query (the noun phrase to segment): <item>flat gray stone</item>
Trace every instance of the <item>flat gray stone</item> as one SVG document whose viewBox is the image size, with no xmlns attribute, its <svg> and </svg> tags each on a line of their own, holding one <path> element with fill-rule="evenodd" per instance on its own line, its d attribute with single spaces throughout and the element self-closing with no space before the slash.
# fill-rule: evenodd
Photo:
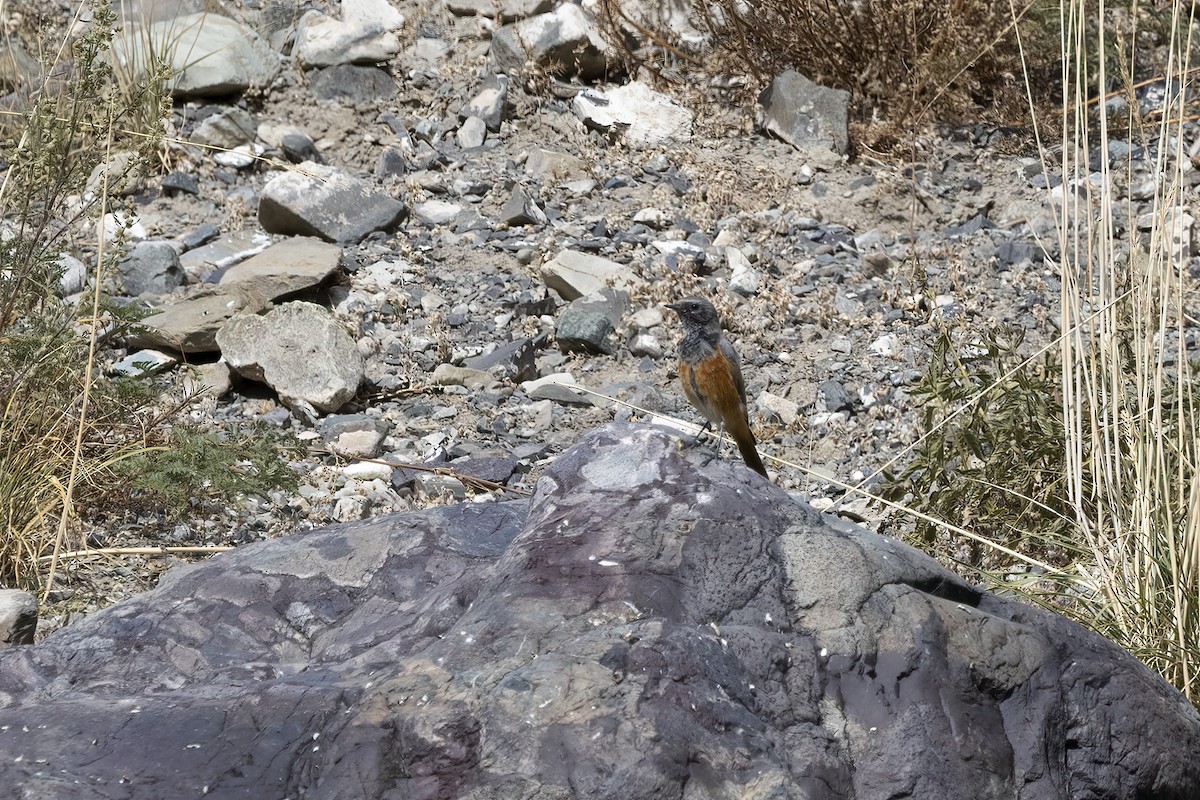
<svg viewBox="0 0 1200 800">
<path fill-rule="evenodd" d="M 230 18 L 211 13 L 195 13 L 157 22 L 143 30 L 132 28 L 114 42 L 113 57 L 138 69 L 151 61 L 145 52 L 148 45 L 157 53 L 171 53 L 171 65 L 175 75 L 171 90 L 178 97 L 222 96 L 244 91 L 252 87 L 265 88 L 272 82 L 280 67 L 280 58 L 254 30 Z"/>
<path fill-rule="evenodd" d="M 254 294 L 235 291 L 216 291 L 209 289 L 174 303 L 166 304 L 156 313 L 140 321 L 131 334 L 131 343 L 140 347 L 165 348 L 188 354 L 199 354 L 219 351 L 216 334 L 226 322 L 237 314 L 257 312 L 264 305 Z"/>
<path fill-rule="evenodd" d="M 324 441 L 334 452 L 346 457 L 359 458 L 375 458 L 380 455 L 382 442 L 391 430 L 390 424 L 384 419 L 364 414 L 345 414 L 343 415 L 332 415 L 321 420 L 317 427 Z"/>
<path fill-rule="evenodd" d="M 401 222 L 407 212 L 406 204 L 367 184 L 335 168 L 311 162 L 304 162 L 295 169 L 282 172 L 263 187 L 259 203 L 259 222 L 265 230 L 271 233 L 320 237 L 329 241 L 344 243 L 358 242 L 374 231 L 392 229 Z"/>
<path fill-rule="evenodd" d="M 318 286 L 337 271 L 341 262 L 342 248 L 317 238 L 298 236 L 278 242 L 259 253 L 228 268 L 221 276 L 218 285 L 224 288 L 237 286 L 239 290 L 266 303 Z"/>
<path fill-rule="evenodd" d="M 598 256 L 571 250 L 564 250 L 541 267 L 542 280 L 565 300 L 574 300 L 582 296 L 596 293 L 610 284 L 618 288 L 628 288 L 632 274 L 628 267 Z"/>
<path fill-rule="evenodd" d="M 368 106 L 380 100 L 394 97 L 398 91 L 395 81 L 386 71 L 377 67 L 347 64 L 340 64 L 313 71 L 309 77 L 309 85 L 313 95 L 320 99 L 334 101 L 344 105 L 357 106 Z"/>
<path fill-rule="evenodd" d="M 572 110 L 587 126 L 620 138 L 633 148 L 650 148 L 691 140 L 694 114 L 676 103 L 669 97 L 638 81 L 634 82 L 611 89 L 586 88 L 579 92 L 572 101 Z"/>
</svg>

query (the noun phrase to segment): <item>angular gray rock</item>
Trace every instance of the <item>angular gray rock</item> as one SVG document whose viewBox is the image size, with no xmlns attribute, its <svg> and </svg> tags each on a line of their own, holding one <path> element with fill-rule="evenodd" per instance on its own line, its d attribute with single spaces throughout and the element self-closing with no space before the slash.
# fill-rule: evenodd
<svg viewBox="0 0 1200 800">
<path fill-rule="evenodd" d="M 236 314 L 254 314 L 263 307 L 263 302 L 243 292 L 206 289 L 177 302 L 165 305 L 156 313 L 140 321 L 131 334 L 130 340 L 133 345 L 141 347 L 166 348 L 187 354 L 218 352 L 216 336 L 221 327 Z"/>
<path fill-rule="evenodd" d="M 388 230 L 398 225 L 408 211 L 404 203 L 335 168 L 311 162 L 304 162 L 292 170 L 288 170 L 273 178 L 263 188 L 258 207 L 259 221 L 265 231 L 272 233 L 318 237 L 335 242 L 357 242 L 376 230 Z"/>
<path fill-rule="evenodd" d="M 559 348 L 566 352 L 583 352 L 595 354 L 612 354 L 617 350 L 613 335 L 629 308 L 628 293 L 605 287 L 596 293 L 575 299 L 565 308 L 557 320 L 555 340 Z"/>
<path fill-rule="evenodd" d="M 533 199 L 523 190 L 515 187 L 512 194 L 500 211 L 499 221 L 505 225 L 516 226 L 534 224 L 544 224 L 548 221 L 546 215 Z"/>
<path fill-rule="evenodd" d="M 839 162 L 838 156 L 845 155 L 849 151 L 848 117 L 849 92 L 820 86 L 794 70 L 788 70 L 776 76 L 760 95 L 759 101 L 763 108 L 762 128 L 813 158 L 816 166 L 827 168 Z"/>
<path fill-rule="evenodd" d="M 386 420 L 364 414 L 345 414 L 326 417 L 318 425 L 318 430 L 325 442 L 333 452 L 343 456 L 357 458 L 375 458 L 380 454 L 382 442 L 392 428 Z"/>
<path fill-rule="evenodd" d="M 1184 698 L 1126 652 L 1059 616 L 975 589 L 916 550 L 800 505 L 748 470 L 644 426 L 611 425 L 589 435 L 546 470 L 531 501 L 451 506 L 326 528 L 250 545 L 165 575 L 157 589 L 88 617 L 33 646 L 0 650 L 0 782 L 13 796 L 158 800 L 165 797 L 444 798 L 624 798 L 802 798 L 848 800 L 887 798 L 1143 798 L 1191 800 L 1200 795 L 1200 716 Z"/>
<path fill-rule="evenodd" d="M 137 296 L 145 293 L 156 294 L 166 294 L 186 283 L 187 277 L 181 265 L 179 254 L 171 243 L 163 241 L 143 241 L 135 244 L 118 264 L 121 286 L 126 295 Z"/>
<path fill-rule="evenodd" d="M 353 398 L 364 375 L 364 360 L 352 338 L 327 309 L 311 303 L 291 302 L 276 307 L 262 315 L 238 315 L 225 324 L 217 334 L 217 342 L 229 366 L 243 377 L 267 384 L 277 392 L 282 403 L 290 408 L 300 404 L 307 404 L 322 412 L 333 412 Z"/>
<path fill-rule="evenodd" d="M 298 62 L 305 66 L 327 66 L 346 63 L 373 64 L 389 61 L 400 52 L 401 46 L 397 32 L 404 26 L 404 17 L 386 0 L 355 0 L 341 3 L 341 19 L 335 19 L 317 11 L 308 11 L 301 18 L 297 27 L 294 54 Z"/>
<path fill-rule="evenodd" d="M 609 46 L 604 40 L 589 15 L 578 5 L 564 3 L 551 13 L 540 14 L 500 28 L 493 35 L 491 50 L 492 57 L 500 71 L 515 76 L 523 76 L 538 70 L 547 70 L 559 75 L 575 75 L 584 79 L 598 78 L 614 72 L 619 65 Z"/>
<path fill-rule="evenodd" d="M 143 31 L 134 27 L 114 42 L 113 57 L 136 73 L 152 61 L 145 51 L 149 45 L 154 53 L 169 53 L 174 74 L 172 89 L 177 97 L 221 96 L 243 91 L 251 87 L 263 88 L 269 85 L 279 70 L 280 58 L 254 30 L 232 19 L 212 13 L 196 13 L 156 22 Z"/>
<path fill-rule="evenodd" d="M 482 146 L 486 142 L 488 129 L 486 123 L 477 116 L 468 116 L 461 124 L 456 134 L 456 139 L 460 148 L 467 150 Z"/>
<path fill-rule="evenodd" d="M 35 638 L 38 616 L 38 602 L 34 595 L 25 591 L 14 589 L 0 589 L 0 648 L 16 645 L 32 644 Z"/>
<path fill-rule="evenodd" d="M 313 71 L 309 78 L 310 88 L 314 96 L 347 105 L 369 105 L 382 98 L 391 98 L 397 94 L 397 87 L 392 77 L 386 72 L 378 67 L 347 64 L 340 64 Z"/>
<path fill-rule="evenodd" d="M 227 269 L 221 276 L 218 285 L 224 289 L 235 288 L 265 303 L 318 286 L 332 275 L 340 267 L 342 248 L 313 237 L 296 236 L 276 243 L 261 252 Z"/>
<path fill-rule="evenodd" d="M 571 250 L 563 250 L 541 267 L 542 279 L 565 300 L 573 300 L 585 295 L 596 293 L 610 284 L 620 288 L 628 285 L 632 275 L 628 267 L 602 257 Z"/>
</svg>

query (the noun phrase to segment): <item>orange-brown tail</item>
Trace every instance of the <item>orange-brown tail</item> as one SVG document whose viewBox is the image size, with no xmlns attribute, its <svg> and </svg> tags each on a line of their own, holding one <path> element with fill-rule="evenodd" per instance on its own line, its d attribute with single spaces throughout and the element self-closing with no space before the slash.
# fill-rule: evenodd
<svg viewBox="0 0 1200 800">
<path fill-rule="evenodd" d="M 755 439 L 745 418 L 730 420 L 728 427 L 729 433 L 733 437 L 746 464 L 765 478 L 770 479 L 765 466 L 757 452 Z"/>
</svg>

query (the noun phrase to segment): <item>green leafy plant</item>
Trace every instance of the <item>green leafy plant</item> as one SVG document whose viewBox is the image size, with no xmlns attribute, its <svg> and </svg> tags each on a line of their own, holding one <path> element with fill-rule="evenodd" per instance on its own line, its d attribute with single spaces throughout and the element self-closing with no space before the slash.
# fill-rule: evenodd
<svg viewBox="0 0 1200 800">
<path fill-rule="evenodd" d="M 207 431 L 187 426 L 177 425 L 170 430 L 164 445 L 148 447 L 114 465 L 116 474 L 125 478 L 134 492 L 177 513 L 194 508 L 195 504 L 253 494 L 264 495 L 275 489 L 294 491 L 298 484 L 298 475 L 286 465 L 285 457 L 299 457 L 301 449 L 296 441 L 279 430 L 260 425 L 240 431 Z"/>
<path fill-rule="evenodd" d="M 906 503 L 934 518 L 950 521 L 994 542 L 1050 563 L 1065 564 L 1074 550 L 1069 544 L 1074 520 L 1067 503 L 1064 469 L 1063 422 L 1057 362 L 1052 351 L 1030 363 L 1019 351 L 1024 339 L 1024 331 L 1009 327 L 984 332 L 965 343 L 956 343 L 952 329 L 943 328 L 933 346 L 929 368 L 912 392 L 919 403 L 924 436 L 901 471 L 885 473 L 884 499 Z M 983 569 L 1012 566 L 1011 560 L 980 546 L 978 540 L 962 541 L 949 534 L 953 553 L 969 547 L 971 566 Z M 914 519 L 915 534 L 927 544 L 934 542 L 941 529 L 928 519 Z"/>
</svg>

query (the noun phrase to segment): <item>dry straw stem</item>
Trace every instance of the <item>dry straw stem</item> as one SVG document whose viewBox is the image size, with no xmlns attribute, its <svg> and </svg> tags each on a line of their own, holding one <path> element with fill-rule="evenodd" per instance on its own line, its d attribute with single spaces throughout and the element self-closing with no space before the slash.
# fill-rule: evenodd
<svg viewBox="0 0 1200 800">
<path fill-rule="evenodd" d="M 1061 290 L 1062 339 L 1062 387 L 1070 497 L 1080 535 L 1090 551 L 1090 559 L 1060 579 L 1073 588 L 1090 623 L 1131 650 L 1180 688 L 1194 702 L 1200 700 L 1200 399 L 1194 394 L 1200 385 L 1186 342 L 1194 329 L 1185 307 L 1193 290 L 1172 241 L 1183 226 L 1183 152 L 1175 152 L 1183 137 L 1184 100 L 1193 71 L 1189 64 L 1196 11 L 1192 4 L 1174 4 L 1166 80 L 1181 86 L 1153 131 L 1158 153 L 1153 174 L 1163 176 L 1154 199 L 1153 224 L 1145 251 L 1116 237 L 1117 215 L 1125 213 L 1124 230 L 1137 231 L 1133 206 L 1119 204 L 1112 192 L 1115 176 L 1107 158 L 1100 159 L 1100 181 L 1087 181 L 1089 152 L 1109 153 L 1108 116 L 1099 112 L 1094 136 L 1086 96 L 1108 82 L 1104 58 L 1096 59 L 1097 75 L 1087 74 L 1089 46 L 1105 53 L 1108 43 L 1102 26 L 1094 43 L 1084 37 L 1087 8 L 1080 0 L 1063 5 L 1063 186 L 1079 178 L 1084 193 L 1064 192 L 1058 228 L 1063 256 Z M 1129 103 L 1129 128 L 1140 128 L 1136 102 Z M 1103 313 L 1091 316 L 1086 311 L 1097 306 Z"/>
<path fill-rule="evenodd" d="M 68 479 L 63 495 L 58 526 L 43 595 L 43 602 L 47 602 L 53 587 L 60 555 L 66 535 L 69 519 L 73 511 L 72 503 L 83 460 L 83 448 L 89 420 L 88 416 L 100 328 L 101 271 L 105 262 L 106 239 L 102 226 L 97 226 L 97 271 L 92 288 L 92 309 L 83 388 L 80 403 L 79 416 Z M 99 218 L 103 219 L 107 208 L 109 181 L 109 171 L 105 169 L 100 194 Z M 105 151 L 107 162 L 111 154 L 112 132 L 111 125 Z"/>
</svg>

